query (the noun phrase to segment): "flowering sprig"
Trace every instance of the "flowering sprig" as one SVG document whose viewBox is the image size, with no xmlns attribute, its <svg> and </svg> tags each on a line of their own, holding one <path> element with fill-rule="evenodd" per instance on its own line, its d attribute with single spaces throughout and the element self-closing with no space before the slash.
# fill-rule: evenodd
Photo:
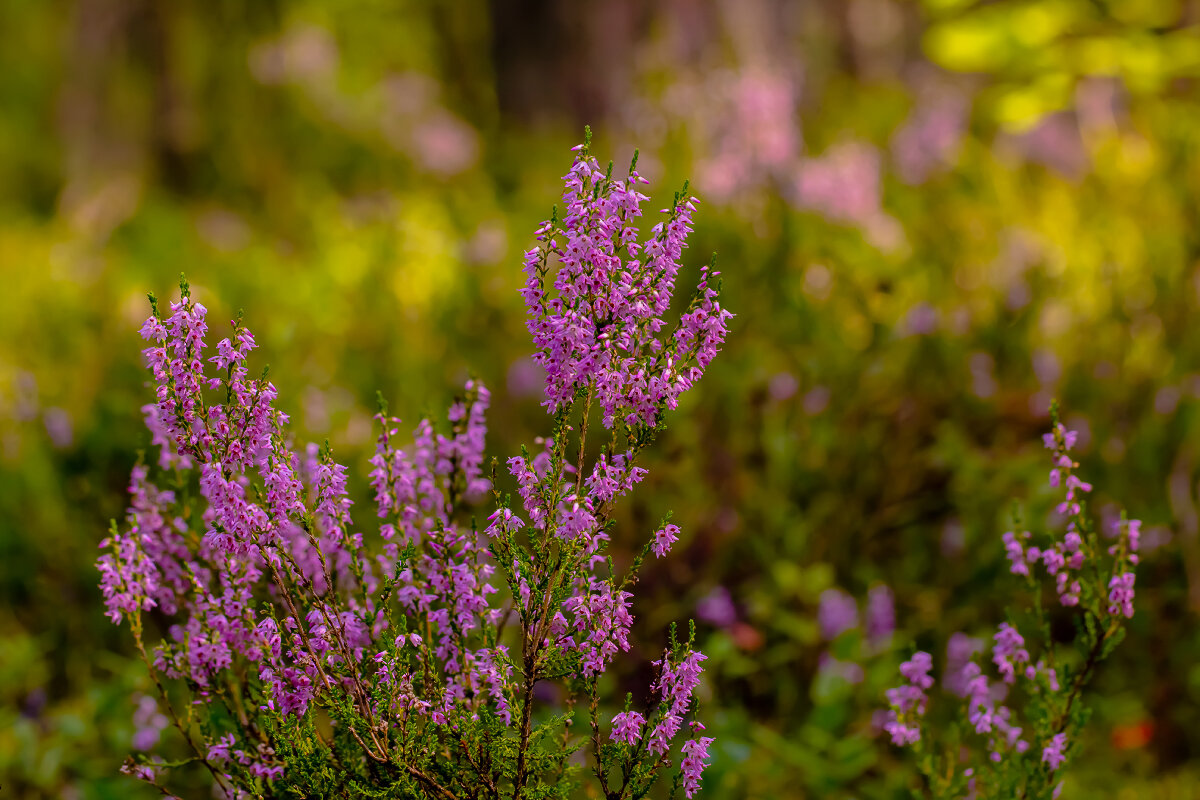
<svg viewBox="0 0 1200 800">
<path fill-rule="evenodd" d="M 599 774 L 606 797 L 643 796 L 671 763 L 669 755 L 673 742 L 686 727 L 687 737 L 679 749 L 683 757 L 676 784 L 689 799 L 699 790 L 700 781 L 713 739 L 702 735 L 706 727 L 696 719 L 686 719 L 695 709 L 694 693 L 700 682 L 701 664 L 707 657 L 695 649 L 695 628 L 691 626 L 687 643 L 677 643 L 673 626 L 670 635 L 671 644 L 655 663 L 656 676 L 651 686 L 651 707 L 645 715 L 631 709 L 632 696 L 627 696 L 625 710 L 613 716 L 607 742 L 602 738 L 598 719 L 593 717 L 593 747 L 598 764 L 608 764 Z M 614 785 L 618 771 L 621 784 Z"/>
<path fill-rule="evenodd" d="M 207 313 L 182 280 L 179 300 L 162 313 L 155 298 L 142 332 L 156 397 L 143 411 L 158 453 L 158 477 L 140 463 L 133 471 L 126 524 L 114 525 L 98 563 L 109 618 L 129 623 L 166 715 L 143 700 L 138 711 L 142 746 L 169 720 L 192 754 L 186 762 L 131 761 L 127 771 L 161 788 L 170 767 L 198 762 L 227 796 L 553 797 L 569 791 L 572 754 L 591 738 L 596 776 L 607 799 L 640 796 L 677 764 L 675 782 L 689 798 L 697 791 L 712 740 L 694 716 L 704 654 L 674 638 L 656 667 L 647 710 L 616 715 L 611 741 L 602 741 L 600 677 L 630 645 L 632 588 L 646 556 L 665 557 L 683 532 L 665 517 L 624 575 L 607 558 L 613 506 L 647 474 L 634 462 L 683 392 L 698 380 L 725 338 L 729 313 L 720 307 L 715 272 L 705 266 L 695 296 L 669 335 L 666 321 L 695 202 L 684 189 L 644 243 L 633 226 L 644 200 L 634 166 L 625 181 L 600 170 L 584 144 L 565 180 L 565 215 L 544 225 L 527 264 L 526 298 L 537 359 L 547 368 L 546 406 L 552 415 L 551 435 L 506 461 L 518 502 L 500 491 L 496 463 L 485 473 L 487 387 L 471 379 L 442 422 L 420 419 L 408 443 L 381 396 L 370 481 L 380 522 L 378 536 L 360 533 L 351 514 L 347 473 L 327 444 L 297 448 L 267 371 L 253 378 L 247 361 L 257 342 L 238 316 L 229 335 L 209 351 Z M 556 682 L 564 698 L 555 715 L 540 709 L 535 686 Z M 572 734 L 574 711 L 587 704 L 592 736 Z M 167 686 L 179 682 L 193 698 L 182 714 Z M 478 527 L 471 507 L 490 498 L 496 510 Z M 587 441 L 593 404 L 608 435 Z M 148 647 L 151 629 L 166 630 L 158 644 Z"/>
<path fill-rule="evenodd" d="M 1032 602 L 1024 614 L 1001 623 L 994 636 L 991 659 L 1000 681 L 991 682 L 979 662 L 961 659 L 947 682 L 964 699 L 965 733 L 952 726 L 942 738 L 928 742 L 921 725 L 927 704 L 925 674 L 933 663 L 929 653 L 918 652 L 900 670 L 910 683 L 888 692 L 889 720 L 885 727 L 896 745 L 912 747 L 932 798 L 1055 798 L 1087 716 L 1079 697 L 1094 671 L 1124 637 L 1124 622 L 1132 616 L 1140 522 L 1122 517 L 1115 530 L 1116 542 L 1106 550 L 1102 547 L 1087 512 L 1086 498 L 1093 488 L 1078 476 L 1079 465 L 1070 454 L 1078 437 L 1059 422 L 1057 405 L 1051 408 L 1053 429 L 1042 438 L 1053 459 L 1048 485 L 1064 493 L 1055 511 L 1066 519 L 1061 537 L 1047 536 L 1036 544 L 1028 531 L 1004 533 L 1003 542 L 1011 573 L 1023 577 Z M 1072 642 L 1057 642 L 1051 633 L 1049 610 L 1044 607 L 1040 570 L 1046 573 L 1059 607 L 1076 618 L 1078 634 Z"/>
<path fill-rule="evenodd" d="M 893 743 L 900 745 L 913 744 L 919 741 L 921 737 L 919 721 L 926 711 L 928 699 L 926 692 L 932 687 L 934 680 L 929 674 L 932 667 L 932 657 L 927 653 L 919 651 L 900 666 L 901 675 L 907 679 L 907 684 L 888 690 L 887 695 L 890 707 L 884 729 L 891 736 Z"/>
</svg>

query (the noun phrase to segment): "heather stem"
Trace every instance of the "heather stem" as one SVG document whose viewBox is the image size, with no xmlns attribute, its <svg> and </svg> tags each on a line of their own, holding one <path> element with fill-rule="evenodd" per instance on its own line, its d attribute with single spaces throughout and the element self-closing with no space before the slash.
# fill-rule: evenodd
<svg viewBox="0 0 1200 800">
<path fill-rule="evenodd" d="M 131 616 L 131 629 L 134 635 L 136 646 L 142 661 L 145 665 L 170 716 L 173 724 L 183 737 L 191 750 L 195 753 L 197 758 L 209 771 L 218 785 L 228 792 L 232 789 L 226 787 L 221 775 L 212 764 L 208 761 L 207 754 L 202 752 L 195 743 L 187 729 L 181 722 L 155 669 L 146 652 L 142 636 L 141 611 L 135 611 Z"/>
</svg>

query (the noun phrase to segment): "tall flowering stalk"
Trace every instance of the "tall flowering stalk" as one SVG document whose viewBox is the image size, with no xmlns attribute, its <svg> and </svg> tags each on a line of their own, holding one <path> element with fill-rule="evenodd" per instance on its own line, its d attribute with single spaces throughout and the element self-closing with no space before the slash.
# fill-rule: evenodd
<svg viewBox="0 0 1200 800">
<path fill-rule="evenodd" d="M 1104 546 L 1087 512 L 1086 497 L 1093 489 L 1077 475 L 1079 465 L 1071 455 L 1078 434 L 1063 428 L 1055 405 L 1052 410 L 1053 429 L 1042 438 L 1051 455 L 1050 486 L 1064 494 L 1056 510 L 1066 520 L 1063 533 L 1035 538 L 1029 531 L 1007 532 L 1002 538 L 1012 574 L 1023 577 L 1031 602 L 1022 614 L 1000 624 L 993 638 L 991 665 L 995 670 L 995 680 L 977 660 L 956 659 L 956 674 L 947 675 L 946 685 L 961 698 L 963 724 L 947 728 L 944 735 L 934 737 L 924 723 L 933 681 L 931 655 L 920 651 L 900 667 L 905 683 L 887 692 L 890 710 L 884 727 L 894 744 L 913 749 L 929 795 L 935 798 L 1053 798 L 1062 790 L 1062 774 L 1078 747 L 1077 741 L 1088 716 L 1080 697 L 1096 668 L 1124 638 L 1125 622 L 1133 616 L 1134 580 L 1141 521 L 1122 518 L 1112 531 L 1113 545 Z M 1071 642 L 1060 642 L 1052 636 L 1050 619 L 1054 604 L 1074 619 L 1077 633 Z"/>
<path fill-rule="evenodd" d="M 256 342 L 239 318 L 213 351 L 208 350 L 206 312 L 182 281 L 180 299 L 164 311 L 155 300 L 142 332 L 157 399 L 143 410 L 158 454 L 156 471 L 141 463 L 133 470 L 126 523 L 114 524 L 98 563 L 108 614 L 115 623 L 128 621 L 168 719 L 191 753 L 182 763 L 140 755 L 125 770 L 165 791 L 168 767 L 197 763 L 228 797 L 347 797 L 514 798 L 567 796 L 581 768 L 571 755 L 587 746 L 599 790 L 610 799 L 640 797 L 672 771 L 675 788 L 694 796 L 712 744 L 695 712 L 704 655 L 672 631 L 641 710 L 627 697 L 623 710 L 609 718 L 598 684 L 615 658 L 630 649 L 632 588 L 646 556 L 665 557 L 681 531 L 666 518 L 628 570 L 620 574 L 607 556 L 612 509 L 647 473 L 635 463 L 680 395 L 700 378 L 725 338 L 730 314 L 720 306 L 715 272 L 705 266 L 696 293 L 672 328 L 666 322 L 696 201 L 683 190 L 643 241 L 635 225 L 645 199 L 635 161 L 624 180 L 601 168 L 583 144 L 565 181 L 564 210 L 541 227 L 525 261 L 528 326 L 546 376 L 545 405 L 553 418 L 549 437 L 506 462 L 518 490 L 516 500 L 500 493 L 484 454 L 488 389 L 471 380 L 441 425 L 424 418 L 406 442 L 381 397 L 378 441 L 370 475 L 379 523 L 378 536 L 360 533 L 351 515 L 346 472 L 328 446 L 297 448 L 266 371 L 255 378 L 247 364 Z M 538 684 L 557 684 L 561 703 L 539 704 Z M 469 510 L 489 497 L 495 509 L 479 527 Z M 573 726 L 578 707 L 586 708 L 586 731 Z"/>
</svg>

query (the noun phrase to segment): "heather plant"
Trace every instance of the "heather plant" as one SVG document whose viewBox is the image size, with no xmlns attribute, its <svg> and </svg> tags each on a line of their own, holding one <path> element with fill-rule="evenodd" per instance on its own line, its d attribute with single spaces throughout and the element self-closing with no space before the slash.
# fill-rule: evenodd
<svg viewBox="0 0 1200 800">
<path fill-rule="evenodd" d="M 658 781 L 689 798 L 697 792 L 712 740 L 695 714 L 704 653 L 672 627 L 645 695 L 612 702 L 600 682 L 613 660 L 630 649 L 631 592 L 646 557 L 665 558 L 681 532 L 666 515 L 628 569 L 620 570 L 607 553 L 614 505 L 647 475 L 637 461 L 683 393 L 699 380 L 725 338 L 730 313 L 720 306 L 716 271 L 704 266 L 695 293 L 672 328 L 666 325 L 696 202 L 685 186 L 644 240 L 635 226 L 646 198 L 635 159 L 625 180 L 601 169 L 584 141 L 565 180 L 563 207 L 541 226 L 524 262 L 527 323 L 544 376 L 549 435 L 504 462 L 517 496 L 501 491 L 500 463 L 484 456 L 489 390 L 471 379 L 442 422 L 422 418 L 408 444 L 381 396 L 370 482 L 375 492 L 378 533 L 364 534 L 351 517 L 347 471 L 328 446 L 297 446 L 266 369 L 254 378 L 248 363 L 257 343 L 239 315 L 214 351 L 206 350 L 207 314 L 182 279 L 179 300 L 163 310 L 151 295 L 152 314 L 141 328 L 157 400 L 143 409 L 158 457 L 133 469 L 126 523 L 113 526 L 98 562 L 109 618 L 128 623 L 157 692 L 157 705 L 141 700 L 139 741 L 151 747 L 168 720 L 190 753 L 183 760 L 131 757 L 124 770 L 168 793 L 168 770 L 198 764 L 227 797 L 565 797 L 581 781 L 585 762 L 605 798 L 644 797 Z"/>
<path fill-rule="evenodd" d="M 1063 532 L 1036 537 L 1018 524 L 1002 536 L 1011 574 L 1023 578 L 1029 604 L 997 627 L 991 649 L 996 678 L 991 678 L 978 658 L 982 643 L 960 634 L 950 643 L 945 681 L 948 696 L 959 704 L 962 720 L 933 731 L 926 721 L 934 660 L 928 652 L 917 651 L 899 667 L 905 683 L 886 692 L 890 708 L 884 728 L 895 745 L 911 748 L 925 782 L 925 793 L 936 798 L 1058 798 L 1064 772 L 1075 753 L 1089 713 L 1080 696 L 1099 665 L 1124 638 L 1126 621 L 1132 617 L 1141 522 L 1121 515 L 1103 540 L 1087 512 L 1086 497 L 1094 488 L 1078 476 L 1079 465 L 1070 454 L 1078 435 L 1060 424 L 1056 404 L 1051 409 L 1053 429 L 1042 438 L 1052 460 L 1048 484 L 1064 493 L 1055 510 L 1065 524 Z M 1076 635 L 1066 642 L 1059 634 L 1062 613 L 1069 617 Z"/>
</svg>

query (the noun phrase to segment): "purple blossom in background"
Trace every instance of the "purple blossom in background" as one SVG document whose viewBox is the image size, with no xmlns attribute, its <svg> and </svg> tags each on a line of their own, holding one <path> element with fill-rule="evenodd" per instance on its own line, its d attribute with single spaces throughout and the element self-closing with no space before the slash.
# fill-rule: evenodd
<svg viewBox="0 0 1200 800">
<path fill-rule="evenodd" d="M 458 174 L 472 167 L 478 159 L 479 148 L 478 135 L 471 126 L 448 111 L 438 110 L 417 124 L 411 132 L 411 150 L 417 162 L 430 172 L 445 176 Z"/>
<path fill-rule="evenodd" d="M 942 528 L 940 539 L 940 550 L 944 556 L 951 557 L 961 555 L 965 547 L 965 531 L 961 521 L 955 518 L 946 520 Z"/>
<path fill-rule="evenodd" d="M 972 392 L 982 399 L 988 399 L 995 395 L 998 388 L 994 374 L 995 361 L 990 354 L 982 352 L 971 353 L 968 360 L 969 368 L 972 375 Z"/>
<path fill-rule="evenodd" d="M 730 593 L 724 586 L 716 586 L 696 603 L 696 614 L 698 618 L 720 628 L 731 628 L 738 620 L 738 615 Z"/>
<path fill-rule="evenodd" d="M 820 596 L 818 612 L 818 622 L 823 638 L 829 642 L 845 631 L 859 626 L 858 610 L 856 602 L 852 596 L 838 588 L 831 588 L 824 591 Z"/>
<path fill-rule="evenodd" d="M 890 588 L 882 583 L 872 587 L 869 591 L 866 603 L 865 620 L 865 631 L 868 644 L 874 648 L 885 646 L 890 639 L 895 629 L 895 616 L 894 597 Z"/>
<path fill-rule="evenodd" d="M 821 156 L 806 159 L 799 167 L 794 188 L 796 200 L 799 207 L 818 211 L 833 221 L 863 223 L 880 213 L 881 193 L 880 160 L 878 152 L 871 146 L 857 142 L 846 142 L 834 146 Z"/>
<path fill-rule="evenodd" d="M 1028 130 L 1008 137 L 1002 144 L 1002 149 L 1009 149 L 1025 160 L 1045 166 L 1072 180 L 1080 180 L 1090 167 L 1090 159 L 1081 136 L 1076 116 L 1069 112 L 1059 112 L 1046 115 Z"/>
<path fill-rule="evenodd" d="M 781 372 L 772 376 L 768 384 L 768 391 L 772 399 L 781 402 L 793 397 L 799 388 L 799 382 L 793 374 L 786 372 Z"/>
<path fill-rule="evenodd" d="M 969 107 L 968 99 L 959 91 L 939 84 L 944 82 L 932 81 L 920 93 L 917 105 L 908 119 L 892 138 L 891 149 L 897 172 L 903 181 L 910 184 L 922 184 L 937 172 L 952 166 L 957 158 L 965 132 Z"/>
<path fill-rule="evenodd" d="M 1175 412 L 1182 397 L 1182 391 L 1177 387 L 1169 386 L 1159 388 L 1155 395 L 1154 404 L 1155 412 L 1161 415 L 1170 415 Z"/>
<path fill-rule="evenodd" d="M 922 336 L 934 333 L 938 327 L 939 315 L 937 309 L 927 302 L 920 302 L 911 308 L 900 323 L 899 330 L 903 335 Z"/>
<path fill-rule="evenodd" d="M 984 643 L 982 639 L 970 636 L 962 632 L 955 632 L 949 639 L 947 645 L 947 664 L 943 676 L 943 681 L 947 691 L 964 698 L 968 689 L 967 685 L 968 681 L 964 676 L 964 671 L 975 655 L 984 652 Z"/>
<path fill-rule="evenodd" d="M 60 408 L 51 407 L 45 409 L 43 413 L 43 421 L 46 431 L 55 447 L 62 449 L 70 447 L 73 441 L 73 426 L 71 417 L 68 412 Z"/>
<path fill-rule="evenodd" d="M 862 666 L 851 661 L 844 661 L 835 658 L 828 653 L 822 653 L 819 659 L 818 671 L 823 676 L 836 678 L 851 684 L 859 684 L 864 680 L 865 674 Z"/>
<path fill-rule="evenodd" d="M 137 706 L 133 716 L 135 731 L 132 741 L 133 749 L 141 751 L 150 751 L 158 742 L 162 732 L 170 725 L 167 717 L 159 711 L 158 705 L 154 698 L 146 695 L 135 696 Z"/>
<path fill-rule="evenodd" d="M 694 91 L 710 108 L 714 106 L 724 109 L 724 113 L 708 113 L 696 120 L 698 161 L 698 178 L 717 202 L 730 202 L 785 175 L 799 155 L 801 136 L 795 113 L 797 91 L 792 80 L 782 73 L 764 68 L 750 68 L 738 73 L 720 72 Z M 688 102 L 685 113 L 692 113 L 696 107 L 694 102 Z"/>
<path fill-rule="evenodd" d="M 882 206 L 881 158 L 877 149 L 863 142 L 845 141 L 834 145 L 821 155 L 804 159 L 796 169 L 792 190 L 793 201 L 798 208 L 818 212 L 831 222 L 854 225 L 861 229 L 871 244 L 885 250 L 897 250 L 904 242 L 904 233 L 898 221 L 884 212 Z"/>
<path fill-rule="evenodd" d="M 1141 543 L 1142 550 L 1146 552 L 1151 552 L 1170 543 L 1173 537 L 1171 530 L 1167 527 L 1163 525 L 1157 525 L 1149 528 L 1144 532 Z"/>
<path fill-rule="evenodd" d="M 534 397 L 540 395 L 546 378 L 544 369 L 530 358 L 524 357 L 514 361 L 509 368 L 507 375 L 507 389 L 510 395 L 517 397 Z"/>
<path fill-rule="evenodd" d="M 47 700 L 47 694 L 45 688 L 39 686 L 32 689 L 24 699 L 21 705 L 21 715 L 28 719 L 35 720 L 40 718 L 46 706 Z"/>
<path fill-rule="evenodd" d="M 832 394 L 831 390 L 825 386 L 816 386 L 803 396 L 801 406 L 805 414 L 812 416 L 820 414 L 827 409 L 831 400 Z"/>
<path fill-rule="evenodd" d="M 1057 356 L 1051 351 L 1047 349 L 1036 349 L 1032 356 L 1031 361 L 1034 372 L 1039 382 L 1044 385 L 1055 385 L 1062 375 L 1062 366 Z"/>
</svg>

